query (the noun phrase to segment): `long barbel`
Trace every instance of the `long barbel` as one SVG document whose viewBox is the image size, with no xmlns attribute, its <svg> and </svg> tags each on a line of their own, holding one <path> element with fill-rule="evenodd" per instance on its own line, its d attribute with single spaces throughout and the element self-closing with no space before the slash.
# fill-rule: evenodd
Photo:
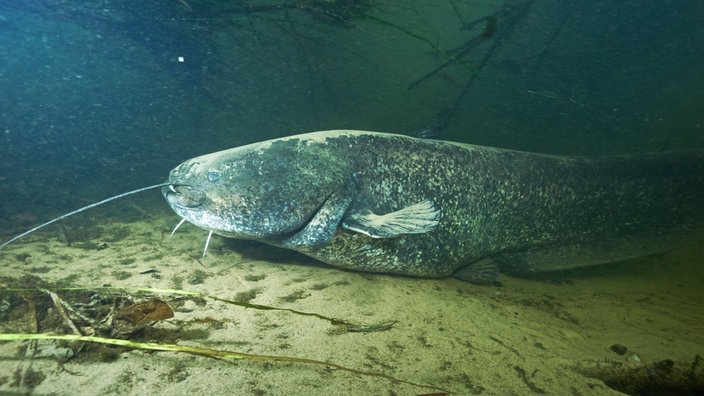
<svg viewBox="0 0 704 396">
<path fill-rule="evenodd" d="M 0 249 L 17 240 L 42 228 L 63 219 L 86 210 L 103 204 L 123 197 L 159 187 L 167 186 L 169 183 L 162 183 L 141 188 L 107 198 L 101 201 L 88 205 L 65 214 L 37 226 L 20 234 L 1 244 L 0 245 Z"/>
</svg>

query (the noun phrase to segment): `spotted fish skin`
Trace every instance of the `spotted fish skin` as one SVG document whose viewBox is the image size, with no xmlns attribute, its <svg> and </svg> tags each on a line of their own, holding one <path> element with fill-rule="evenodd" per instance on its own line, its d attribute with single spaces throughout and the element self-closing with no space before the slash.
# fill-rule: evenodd
<svg viewBox="0 0 704 396">
<path fill-rule="evenodd" d="M 193 158 L 174 168 L 163 191 L 168 203 L 178 214 L 199 227 L 229 237 L 256 240 L 295 250 L 332 265 L 359 271 L 391 273 L 423 277 L 449 276 L 488 259 L 498 264 L 505 273 L 525 274 L 593 265 L 669 250 L 704 239 L 704 152 L 667 153 L 609 158 L 583 158 L 547 155 L 365 131 L 336 130 L 311 133 L 266 141 Z M 437 224 L 422 232 L 374 238 L 349 226 L 353 219 L 370 212 L 381 216 L 424 202 L 431 202 L 438 213 Z"/>
</svg>

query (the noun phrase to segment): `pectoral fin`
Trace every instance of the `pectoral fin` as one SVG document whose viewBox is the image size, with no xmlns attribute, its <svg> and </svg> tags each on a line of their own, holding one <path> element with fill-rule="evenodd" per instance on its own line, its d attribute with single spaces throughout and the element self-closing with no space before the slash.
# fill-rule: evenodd
<svg viewBox="0 0 704 396">
<path fill-rule="evenodd" d="M 337 228 L 351 201 L 349 197 L 344 194 L 331 194 L 322 205 L 311 220 L 302 230 L 280 242 L 280 246 L 300 251 L 309 251 L 317 249 L 329 243 L 333 237 Z"/>
<path fill-rule="evenodd" d="M 436 227 L 439 222 L 440 216 L 440 210 L 435 208 L 433 202 L 429 201 L 424 201 L 396 211 L 381 215 L 378 215 L 368 210 L 355 213 L 348 214 L 342 223 L 342 227 L 349 230 L 367 235 L 373 238 L 391 238 L 406 234 L 420 234 L 430 232 Z"/>
</svg>

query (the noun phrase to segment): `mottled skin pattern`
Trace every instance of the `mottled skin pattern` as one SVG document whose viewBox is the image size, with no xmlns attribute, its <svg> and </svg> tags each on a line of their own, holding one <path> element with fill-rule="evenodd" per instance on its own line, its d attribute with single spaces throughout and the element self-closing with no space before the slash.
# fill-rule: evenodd
<svg viewBox="0 0 704 396">
<path fill-rule="evenodd" d="M 668 250 L 704 238 L 704 153 L 661 154 L 619 158 L 589 159 L 544 155 L 371 132 L 351 131 L 324 131 L 258 143 L 190 159 L 172 171 L 169 178 L 170 187 L 163 190 L 169 204 L 181 216 L 197 226 L 230 237 L 256 240 L 296 250 L 331 265 L 360 271 L 392 273 L 425 277 L 446 276 L 481 259 L 492 258 L 508 273 L 530 273 L 598 264 Z M 392 212 L 428 199 L 441 211 L 439 224 L 430 232 L 378 240 L 343 228 L 345 216 L 369 209 L 378 215 Z"/>
</svg>

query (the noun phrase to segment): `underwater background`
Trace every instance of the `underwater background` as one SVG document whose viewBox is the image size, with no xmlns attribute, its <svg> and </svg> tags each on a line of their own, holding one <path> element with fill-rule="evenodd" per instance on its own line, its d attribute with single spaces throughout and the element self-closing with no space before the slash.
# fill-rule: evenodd
<svg viewBox="0 0 704 396">
<path fill-rule="evenodd" d="M 427 128 L 440 128 L 444 139 L 537 152 L 596 156 L 704 147 L 704 24 L 704 3 L 688 1 L 474 1 L 382 1 L 378 0 L 240 1 L 171 0 L 135 1 L 8 0 L 0 3 L 0 225 L 6 236 L 100 198 L 163 181 L 175 165 L 196 155 L 286 135 L 326 129 L 362 129 L 415 135 Z"/>
<path fill-rule="evenodd" d="M 108 197 L 165 181 L 171 169 L 191 157 L 263 140 L 325 129 L 356 129 L 424 136 L 438 131 L 442 139 L 542 153 L 593 156 L 704 148 L 704 1 L 452 0 L 4 0 L 0 2 L 0 243 L 45 221 Z M 477 285 L 451 278 L 427 279 L 343 271 L 294 253 L 251 242 L 214 237 L 204 258 L 205 231 L 186 224 L 170 237 L 178 218 L 156 189 L 127 197 L 57 222 L 0 250 L 0 394 L 310 394 L 330 395 L 507 394 L 604 395 L 701 394 L 704 389 L 703 245 L 599 267 L 522 278 L 503 275 L 489 285 Z M 103 338 L 96 343 L 28 339 L 56 335 L 94 334 Z M 145 351 L 170 345 L 200 348 L 194 354 Z"/>
</svg>

